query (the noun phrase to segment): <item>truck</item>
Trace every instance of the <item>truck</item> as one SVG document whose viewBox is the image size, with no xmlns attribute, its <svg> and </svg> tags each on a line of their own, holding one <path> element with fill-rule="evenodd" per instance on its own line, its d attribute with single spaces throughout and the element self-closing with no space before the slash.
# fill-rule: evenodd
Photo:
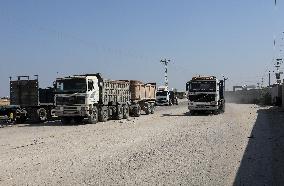
<svg viewBox="0 0 284 186">
<path fill-rule="evenodd" d="M 174 104 L 178 105 L 178 100 L 176 95 L 174 91 L 170 91 L 169 92 L 168 87 L 164 86 L 159 86 L 156 95 L 156 105 L 163 106 L 170 106 Z"/>
<path fill-rule="evenodd" d="M 138 117 L 141 113 L 141 110 L 144 110 L 146 114 L 154 113 L 154 106 L 153 108 L 155 97 L 155 84 L 143 84 L 142 82 L 126 80 L 111 80 L 103 78 L 99 72 L 94 74 L 75 75 L 62 78 L 57 78 L 55 82 L 55 101 L 56 105 L 55 110 L 55 115 L 59 117 L 64 125 L 73 121 L 77 123 L 87 123 L 94 124 L 98 122 L 104 122 L 110 119 L 127 119 L 131 115 Z"/>
<path fill-rule="evenodd" d="M 20 106 L 16 105 L 1 105 L 0 108 L 0 121 L 10 123 L 20 122 L 22 119 L 22 118 L 26 116 L 26 113 L 21 110 Z"/>
<path fill-rule="evenodd" d="M 17 114 L 16 123 L 23 123 L 27 120 L 34 122 L 44 122 L 53 118 L 54 114 L 53 112 L 55 107 L 54 98 L 54 89 L 51 87 L 44 88 L 40 88 L 37 74 L 34 79 L 30 79 L 30 76 L 17 76 L 17 80 L 13 80 L 10 76 L 10 103 L 13 107 L 11 108 L 17 108 L 16 116 Z"/>
<path fill-rule="evenodd" d="M 203 112 L 205 111 L 212 112 L 215 114 L 222 113 L 220 112 L 225 112 L 225 104 L 224 91 L 225 89 L 224 80 L 219 80 L 214 76 L 196 76 L 186 83 L 186 89 L 188 93 L 188 108 L 190 112 L 190 114 L 193 114 L 197 112 Z"/>
</svg>

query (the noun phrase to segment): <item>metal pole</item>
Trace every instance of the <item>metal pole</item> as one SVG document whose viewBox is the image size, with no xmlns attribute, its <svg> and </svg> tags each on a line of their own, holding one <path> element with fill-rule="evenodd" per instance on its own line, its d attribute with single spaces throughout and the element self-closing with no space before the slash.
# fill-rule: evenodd
<svg viewBox="0 0 284 186">
<path fill-rule="evenodd" d="M 164 74 L 165 78 L 165 85 L 167 88 L 168 90 L 168 66 L 167 66 L 170 61 L 171 60 L 163 59 L 165 60 L 160 60 L 160 62 L 164 64 L 165 70 L 165 76 Z"/>
<path fill-rule="evenodd" d="M 269 88 L 271 85 L 271 74 L 269 70 Z"/>
</svg>

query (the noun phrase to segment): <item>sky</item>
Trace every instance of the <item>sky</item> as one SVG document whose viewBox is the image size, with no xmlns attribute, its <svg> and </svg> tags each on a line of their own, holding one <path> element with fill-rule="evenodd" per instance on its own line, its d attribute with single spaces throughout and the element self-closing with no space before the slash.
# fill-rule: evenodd
<svg viewBox="0 0 284 186">
<path fill-rule="evenodd" d="M 166 58 L 171 60 L 168 71 L 170 88 L 185 89 L 185 83 L 195 75 L 214 75 L 219 78 L 228 77 L 227 90 L 234 85 L 257 84 L 264 76 L 264 85 L 267 84 L 268 70 L 274 70 L 272 59 L 278 56 L 283 40 L 284 32 L 284 0 L 278 0 L 276 8 L 273 0 L 182 0 L 86 0 L 82 1 L 72 0 L 24 0 L 0 0 L 0 97 L 9 95 L 9 76 L 15 77 L 21 75 L 39 75 L 40 87 L 51 86 L 53 81 L 58 77 L 87 73 L 95 73 L 100 72 L 106 79 L 134 79 L 146 82 L 157 82 L 158 85 L 162 85 L 164 80 L 164 69 L 159 60 Z M 272 45 L 275 38 L 276 46 Z"/>
</svg>

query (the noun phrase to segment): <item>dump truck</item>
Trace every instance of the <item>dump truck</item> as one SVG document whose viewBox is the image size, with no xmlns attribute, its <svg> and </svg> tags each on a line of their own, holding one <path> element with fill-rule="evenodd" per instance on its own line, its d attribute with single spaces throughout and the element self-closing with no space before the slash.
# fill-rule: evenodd
<svg viewBox="0 0 284 186">
<path fill-rule="evenodd" d="M 110 119 L 115 119 L 119 120 L 128 118 L 130 113 L 134 116 L 140 116 L 142 110 L 144 110 L 146 114 L 154 112 L 155 89 L 155 84 L 143 84 L 142 82 L 125 80 L 111 80 L 103 78 L 99 72 L 95 74 L 74 75 L 62 78 L 57 78 L 55 84 L 55 100 L 56 104 L 55 115 L 61 118 L 62 123 L 66 124 L 72 121 L 79 123 L 83 122 L 93 124 L 99 121 L 104 122 Z"/>
<path fill-rule="evenodd" d="M 223 80 L 219 80 L 214 76 L 196 76 L 186 83 L 186 89 L 188 92 L 188 108 L 191 114 L 194 114 L 195 112 L 208 111 L 212 112 L 215 114 L 217 114 L 225 111 L 225 103 L 224 92 L 225 88 Z"/>
<path fill-rule="evenodd" d="M 39 88 L 38 76 L 34 76 L 37 78 L 32 79 L 28 76 L 18 76 L 16 81 L 10 78 L 10 104 L 18 107 L 17 112 L 21 117 L 17 117 L 17 123 L 23 123 L 27 120 L 34 122 L 43 122 L 52 119 L 54 115 L 53 110 L 55 106 L 54 99 L 54 88 L 50 87 L 44 88 Z"/>
</svg>

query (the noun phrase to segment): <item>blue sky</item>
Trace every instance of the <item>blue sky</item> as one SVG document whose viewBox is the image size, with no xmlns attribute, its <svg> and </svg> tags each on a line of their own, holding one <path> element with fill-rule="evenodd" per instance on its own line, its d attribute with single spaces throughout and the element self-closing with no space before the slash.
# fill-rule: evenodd
<svg viewBox="0 0 284 186">
<path fill-rule="evenodd" d="M 82 1 L 68 0 L 51 0 L 47 1 L 39 0 L 0 0 L 0 96 L 9 95 L 9 76 L 39 74 L 41 87 L 50 86 L 57 76 L 62 76 L 76 74 L 101 72 L 106 78 L 115 79 L 135 79 L 162 84 L 164 72 L 163 67 L 159 62 L 161 58 L 168 58 L 173 61 L 169 66 L 169 85 L 183 91 L 186 82 L 194 75 L 200 74 L 207 75 L 225 76 L 229 77 L 228 88 L 235 84 L 254 84 L 261 81 L 263 75 L 266 79 L 267 70 L 272 66 L 271 61 L 278 53 L 279 47 L 273 48 L 273 42 L 274 36 L 280 41 L 284 27 L 284 3 L 278 0 L 278 6 L 274 8 L 274 0 L 214 0 L 175 0 L 86 0 Z"/>
</svg>

